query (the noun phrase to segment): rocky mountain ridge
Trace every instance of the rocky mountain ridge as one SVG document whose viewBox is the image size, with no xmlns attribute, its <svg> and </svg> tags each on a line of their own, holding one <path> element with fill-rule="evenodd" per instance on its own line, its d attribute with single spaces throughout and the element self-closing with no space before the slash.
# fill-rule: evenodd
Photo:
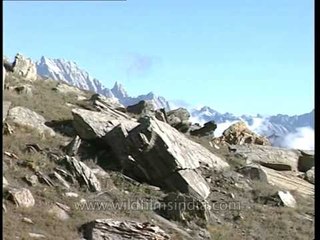
<svg viewBox="0 0 320 240">
<path fill-rule="evenodd" d="M 37 72 L 39 75 L 50 78 L 56 80 L 64 81 L 71 85 L 78 87 L 81 89 L 88 90 L 101 94 L 108 97 L 113 97 L 118 98 L 119 102 L 124 105 L 127 106 L 137 103 L 142 100 L 148 100 L 152 101 L 157 108 L 164 108 L 168 110 L 170 109 L 169 103 L 162 97 L 157 96 L 151 92 L 147 94 L 136 97 L 130 97 L 124 88 L 120 83 L 116 82 L 115 83 L 112 89 L 105 87 L 99 80 L 94 78 L 90 76 L 88 72 L 80 68 L 76 63 L 71 61 L 67 61 L 63 59 L 53 59 L 42 56 L 40 60 L 36 62 Z"/>
<path fill-rule="evenodd" d="M 247 115 L 237 116 L 231 113 L 221 113 L 207 106 L 205 106 L 200 109 L 189 109 L 191 115 L 195 122 L 202 123 L 214 120 L 219 126 L 220 131 L 216 131 L 216 134 L 221 134 L 223 130 L 222 127 L 227 128 L 230 124 L 240 120 L 245 121 L 251 130 L 256 132 L 261 135 L 267 136 L 276 146 L 288 147 L 287 145 L 282 143 L 288 134 L 295 134 L 299 128 L 306 127 L 314 129 L 314 111 L 302 115 L 290 116 L 281 114 L 265 117 L 260 115 L 254 116 Z M 156 108 L 164 108 L 167 110 L 172 110 L 171 104 L 163 97 L 157 96 L 151 92 L 147 94 L 134 97 L 129 96 L 124 87 L 124 86 L 117 82 L 116 81 L 112 89 L 107 88 L 98 80 L 93 78 L 84 70 L 79 68 L 76 63 L 59 59 L 50 59 L 43 56 L 40 61 L 36 63 L 38 74 L 52 78 L 52 79 L 64 81 L 80 88 L 90 90 L 108 97 L 116 97 L 122 105 L 127 106 L 135 104 L 143 100 L 151 101 Z"/>
<path fill-rule="evenodd" d="M 294 144 L 288 143 L 288 139 L 294 136 L 302 138 L 304 128 L 314 129 L 314 110 L 306 114 L 291 116 L 280 114 L 272 116 L 260 116 L 262 115 L 253 116 L 247 115 L 237 116 L 231 113 L 221 113 L 207 106 L 205 106 L 200 109 L 194 109 L 188 108 L 193 122 L 197 122 L 203 124 L 212 120 L 216 122 L 218 127 L 215 133 L 217 137 L 229 126 L 237 121 L 244 121 L 252 131 L 269 138 L 273 145 L 283 147 L 299 147 L 298 144 Z M 66 82 L 81 89 L 89 90 L 103 95 L 107 97 L 117 99 L 123 106 L 129 106 L 144 100 L 150 101 L 156 108 L 164 108 L 167 110 L 172 110 L 172 105 L 163 97 L 157 96 L 151 92 L 147 94 L 134 97 L 129 96 L 122 84 L 116 82 L 111 89 L 106 87 L 98 80 L 90 76 L 89 73 L 77 66 L 76 62 L 67 61 L 63 59 L 52 59 L 45 57 L 41 57 L 40 61 L 36 62 L 36 70 L 38 74 L 52 79 Z M 301 148 L 313 148 L 312 144 L 313 140 L 313 136 L 307 136 L 308 146 L 301 146 Z"/>
<path fill-rule="evenodd" d="M 300 239 L 305 240 L 314 239 L 314 152 L 271 147 L 267 140 L 248 130 L 245 124 L 236 124 L 224 131 L 222 138 L 214 145 L 210 133 L 218 127 L 213 121 L 202 126 L 190 123 L 190 114 L 182 108 L 171 111 L 157 110 L 148 100 L 124 108 L 110 98 L 49 79 L 33 78 L 20 72 L 24 69 L 30 69 L 30 62 L 19 57 L 12 71 L 6 72 L 4 92 L 3 135 L 3 203 L 4 239 L 75 239 L 88 240 L 111 239 L 157 239 L 161 240 L 178 239 Z"/>
<path fill-rule="evenodd" d="M 254 130 L 263 132 L 262 125 L 274 125 L 274 134 L 279 134 L 291 132 L 300 127 L 310 127 L 314 129 L 314 109 L 311 112 L 299 115 L 295 115 L 291 116 L 283 114 L 279 114 L 270 116 L 263 116 L 260 114 L 255 115 L 257 116 L 245 115 L 237 116 L 233 114 L 229 113 L 221 113 L 207 106 L 197 109 L 191 109 L 191 116 L 195 118 L 198 122 L 207 122 L 213 120 L 217 123 L 223 123 L 228 121 L 230 122 L 239 120 L 246 121 L 249 126 L 253 126 L 255 128 Z M 273 129 L 269 129 L 270 133 Z M 261 121 L 259 126 L 258 121 Z M 260 126 L 261 130 L 258 130 Z"/>
<path fill-rule="evenodd" d="M 299 132 L 300 129 L 307 128 L 313 131 L 314 127 L 314 109 L 309 113 L 298 115 L 291 116 L 287 115 L 280 114 L 272 116 L 264 116 L 257 114 L 256 116 L 244 115 L 240 116 L 236 116 L 230 113 L 221 113 L 207 106 L 200 109 L 191 109 L 191 116 L 193 121 L 203 123 L 214 120 L 220 128 L 216 132 L 216 136 L 220 136 L 225 129 L 232 124 L 236 122 L 241 121 L 245 122 L 250 129 L 251 130 L 261 135 L 268 137 L 271 142 L 276 146 L 285 147 L 289 147 L 285 140 L 287 136 L 292 135 L 291 137 Z M 306 136 L 308 142 L 314 141 L 314 137 L 310 136 Z"/>
</svg>

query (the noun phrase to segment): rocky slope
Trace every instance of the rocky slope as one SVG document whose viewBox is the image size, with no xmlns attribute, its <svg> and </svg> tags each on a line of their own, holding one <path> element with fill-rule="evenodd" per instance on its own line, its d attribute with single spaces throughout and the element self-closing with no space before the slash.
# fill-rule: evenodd
<svg viewBox="0 0 320 240">
<path fill-rule="evenodd" d="M 241 124 L 226 131 L 223 139 L 227 144 L 216 148 L 210 144 L 210 132 L 215 131 L 215 126 L 212 122 L 194 136 L 191 132 L 202 127 L 189 124 L 189 115 L 185 109 L 167 112 L 153 109 L 147 101 L 125 108 L 109 98 L 48 79 L 44 82 L 41 78 L 31 80 L 19 74 L 19 69 L 6 73 L 4 95 L 3 142 L 3 199 L 4 239 L 79 239 L 83 240 L 116 239 L 307 239 L 314 239 L 314 152 L 277 148 L 267 145 Z M 23 66 L 31 64 L 20 59 Z M 255 141 L 246 141 L 253 137 Z"/>
</svg>

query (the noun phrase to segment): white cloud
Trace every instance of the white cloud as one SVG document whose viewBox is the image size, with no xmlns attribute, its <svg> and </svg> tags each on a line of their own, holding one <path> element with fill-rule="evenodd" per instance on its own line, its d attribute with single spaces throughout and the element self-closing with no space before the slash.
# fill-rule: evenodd
<svg viewBox="0 0 320 240">
<path fill-rule="evenodd" d="M 265 120 L 263 119 L 265 118 L 259 118 L 255 117 L 254 119 L 253 117 L 253 121 L 252 125 L 249 125 L 247 121 L 246 123 L 249 127 L 250 130 L 254 132 L 258 133 L 262 130 L 261 129 L 265 127 L 263 124 Z"/>
<path fill-rule="evenodd" d="M 293 149 L 310 150 L 314 150 L 314 129 L 309 127 L 304 127 L 300 128 L 297 128 L 295 132 L 290 133 L 272 141 L 272 145 L 280 147 Z M 267 132 L 267 125 L 264 118 L 253 118 L 253 123 L 249 126 L 248 122 L 243 119 L 242 121 L 244 121 L 251 131 L 258 133 L 258 134 L 262 132 Z M 214 132 L 214 136 L 217 137 L 221 136 L 224 130 L 225 130 L 234 123 L 239 122 L 239 119 L 234 121 L 225 121 L 227 122 L 217 124 L 217 128 Z M 202 125 L 206 122 L 202 119 L 197 117 L 190 117 L 190 121 L 194 123 L 199 123 Z"/>
<path fill-rule="evenodd" d="M 286 135 L 283 140 L 283 146 L 289 148 L 299 149 L 306 150 L 314 150 L 314 129 L 313 129 L 309 127 L 305 127 L 301 128 L 297 128 L 296 131 L 296 132 Z"/>
</svg>

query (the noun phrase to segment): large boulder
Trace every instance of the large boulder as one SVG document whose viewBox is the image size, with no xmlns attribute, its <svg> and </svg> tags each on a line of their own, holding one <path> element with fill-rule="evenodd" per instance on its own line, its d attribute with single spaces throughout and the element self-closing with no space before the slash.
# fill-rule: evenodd
<svg viewBox="0 0 320 240">
<path fill-rule="evenodd" d="M 120 115 L 111 108 L 109 111 L 97 112 L 81 109 L 74 109 L 73 111 L 75 128 L 82 139 L 88 140 L 99 139 L 101 143 L 105 142 L 107 146 L 111 148 L 120 166 L 127 174 L 140 180 L 148 182 L 158 186 L 187 193 L 192 193 L 198 197 L 205 198 L 209 195 L 210 191 L 209 187 L 206 182 L 196 170 L 201 164 L 217 170 L 221 170 L 229 166 L 226 162 L 213 154 L 208 150 L 200 145 L 190 140 L 166 123 L 158 120 L 154 117 L 145 117 L 140 119 L 139 122 L 133 120 L 124 114 Z"/>
<path fill-rule="evenodd" d="M 145 101 L 143 100 L 138 103 L 134 105 L 128 106 L 127 108 L 127 112 L 132 113 L 137 115 L 146 116 L 144 115 L 150 116 L 155 115 L 154 110 L 155 112 L 154 105 L 149 101 Z"/>
<path fill-rule="evenodd" d="M 298 162 L 298 170 L 302 172 L 306 172 L 313 167 L 314 167 L 314 151 L 304 151 L 300 150 L 301 155 Z"/>
<path fill-rule="evenodd" d="M 192 124 L 189 122 L 190 114 L 187 110 L 188 109 L 181 108 L 177 108 L 179 109 L 172 110 L 167 113 L 167 122 L 173 127 L 177 129 L 182 132 L 187 132 Z"/>
<path fill-rule="evenodd" d="M 155 110 L 155 115 L 156 119 L 157 119 L 164 122 L 168 123 L 167 119 L 167 115 L 165 110 L 164 108 L 160 108 L 160 109 Z"/>
<path fill-rule="evenodd" d="M 55 136 L 55 134 L 54 130 L 46 126 L 45 123 L 46 121 L 44 117 L 33 111 L 27 108 L 18 106 L 18 107 L 11 108 L 8 113 L 7 120 L 12 122 L 20 126 L 24 127 L 28 127 L 37 131 L 41 134 L 47 134 L 51 136 Z"/>
<path fill-rule="evenodd" d="M 194 169 L 183 169 L 185 170 L 180 170 L 176 172 L 159 182 L 161 184 L 167 189 L 173 191 L 178 191 L 183 193 L 187 193 L 196 198 L 201 199 L 205 199 L 209 196 L 210 192 L 210 188 L 204 178 Z M 157 184 L 155 181 L 152 183 Z"/>
<path fill-rule="evenodd" d="M 247 125 L 244 122 L 240 121 L 238 122 L 233 124 L 223 132 L 222 136 L 214 139 L 215 143 L 226 144 L 233 144 L 240 145 L 247 144 L 268 145 L 272 145 L 266 137 L 260 136 L 248 129 Z"/>
<path fill-rule="evenodd" d="M 298 161 L 300 155 L 299 151 L 295 150 L 280 148 L 268 146 L 254 145 L 247 144 L 245 145 L 233 145 L 228 148 L 234 154 L 241 157 L 245 159 L 248 164 L 253 163 L 257 163 L 264 166 L 277 170 L 282 171 L 287 171 L 291 170 L 293 171 L 297 171 Z"/>
<path fill-rule="evenodd" d="M 88 110 L 82 109 L 73 109 L 72 112 L 74 118 L 73 125 L 76 130 L 81 138 L 85 140 L 91 140 L 103 137 L 107 133 L 120 124 L 120 122 L 126 126 L 127 130 L 129 130 L 137 126 L 139 124 L 131 119 L 127 116 L 121 112 L 118 111 L 111 108 L 105 108 L 103 112 L 96 112 Z"/>
<path fill-rule="evenodd" d="M 267 175 L 268 182 L 272 185 L 277 187 L 277 188 L 289 191 L 294 191 L 302 196 L 309 198 L 314 196 L 314 185 L 301 178 L 295 173 L 291 171 L 277 171 L 273 169 L 261 166 L 263 170 Z"/>
<path fill-rule="evenodd" d="M 313 184 L 315 183 L 315 171 L 313 166 L 312 168 L 307 171 L 305 175 L 305 179 L 309 182 Z"/>
<path fill-rule="evenodd" d="M 124 106 L 120 103 L 118 99 L 114 97 L 107 97 L 100 94 L 93 94 L 89 100 L 89 101 L 97 110 L 102 111 L 105 109 L 110 108 L 119 109 L 117 108 L 124 109 Z"/>
<path fill-rule="evenodd" d="M 194 194 L 198 197 L 205 198 L 209 195 L 210 191 L 209 187 L 201 175 L 195 170 L 201 166 L 205 166 L 220 171 L 230 166 L 224 161 L 202 146 L 188 139 L 178 131 L 167 124 L 154 118 L 145 117 L 139 120 L 139 125 L 130 131 L 122 124 L 116 127 L 106 135 L 103 139 L 113 150 L 124 170 L 140 180 L 149 182 L 155 185 L 173 190 L 177 190 L 181 192 Z"/>
<path fill-rule="evenodd" d="M 15 59 L 13 63 L 13 72 L 23 77 L 27 80 L 33 81 L 37 79 L 37 72 L 35 63 L 32 62 L 31 59 L 25 57 L 18 53 L 15 57 Z"/>
<path fill-rule="evenodd" d="M 105 239 L 122 240 L 129 239 L 146 240 L 154 239 L 157 240 L 169 240 L 170 238 L 161 228 L 148 222 L 143 223 L 134 221 L 127 220 L 107 219 L 97 219 L 84 225 L 80 228 L 84 238 L 88 240 L 107 240 Z"/>
<path fill-rule="evenodd" d="M 205 123 L 203 127 L 198 129 L 192 130 L 190 132 L 191 135 L 200 136 L 207 136 L 212 135 L 215 130 L 216 130 L 217 126 L 215 122 L 214 121 L 210 121 L 206 123 Z"/>
<path fill-rule="evenodd" d="M 167 116 L 169 124 L 172 123 L 174 123 L 175 118 L 178 118 L 177 121 L 188 121 L 190 117 L 190 114 L 187 109 L 183 108 L 177 108 L 179 109 L 172 110 L 167 113 Z"/>
</svg>

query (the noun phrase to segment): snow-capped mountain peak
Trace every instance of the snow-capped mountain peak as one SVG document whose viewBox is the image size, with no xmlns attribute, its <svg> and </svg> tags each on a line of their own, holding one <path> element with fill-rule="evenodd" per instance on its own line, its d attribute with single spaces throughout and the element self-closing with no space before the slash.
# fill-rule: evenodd
<svg viewBox="0 0 320 240">
<path fill-rule="evenodd" d="M 230 125 L 235 122 L 241 120 L 247 123 L 248 127 L 253 131 L 268 137 L 277 136 L 276 141 L 280 141 L 283 142 L 284 136 L 290 136 L 290 140 L 296 134 L 304 134 L 305 132 L 310 133 L 303 128 L 314 129 L 314 110 L 306 114 L 291 116 L 280 114 L 272 116 L 263 116 L 258 114 L 255 116 L 248 115 L 236 116 L 230 113 L 221 113 L 208 106 L 205 106 L 199 109 L 191 109 L 191 121 L 200 123 L 201 124 L 213 120 L 218 124 L 218 128 L 214 133 L 218 135 Z M 117 98 L 122 105 L 127 106 L 135 104 L 142 100 L 147 100 L 153 103 L 156 109 L 160 108 L 171 109 L 169 103 L 166 99 L 151 92 L 147 94 L 134 97 L 130 97 L 126 91 L 123 85 L 118 82 L 115 83 L 112 89 L 107 88 L 97 79 L 90 76 L 88 72 L 82 69 L 74 62 L 63 59 L 52 59 L 43 56 L 36 64 L 38 74 L 56 80 L 64 81 L 79 88 L 92 91 L 108 97 Z"/>
<path fill-rule="evenodd" d="M 84 70 L 79 68 L 75 62 L 67 61 L 63 59 L 53 59 L 47 58 L 43 56 L 40 61 L 36 62 L 37 70 L 38 74 L 47 77 L 57 80 L 64 81 L 71 85 L 77 86 L 82 89 L 89 90 L 97 92 L 105 87 L 98 81 L 93 81 L 93 78 L 89 74 L 89 73 Z"/>
<path fill-rule="evenodd" d="M 214 114 L 218 113 L 218 112 L 207 106 L 205 106 L 201 108 L 200 111 L 206 114 Z"/>
<path fill-rule="evenodd" d="M 200 109 L 201 110 L 193 109 L 191 111 L 191 115 L 194 122 L 197 122 L 202 124 L 209 121 L 214 120 L 218 123 L 220 123 L 228 121 L 233 121 L 239 119 L 232 114 L 230 113 L 226 113 L 222 114 L 219 112 L 207 106 L 205 106 Z"/>
<path fill-rule="evenodd" d="M 116 81 L 113 88 L 111 90 L 115 97 L 118 97 L 116 98 L 121 99 L 129 97 L 127 93 L 122 84 L 121 84 Z"/>
<path fill-rule="evenodd" d="M 82 69 L 74 62 L 63 59 L 53 59 L 42 56 L 40 61 L 36 62 L 37 69 L 38 75 L 50 78 L 56 80 L 63 81 L 69 84 L 77 87 L 83 89 L 92 91 L 103 95 L 109 97 L 117 98 L 121 104 L 126 106 L 135 104 L 142 100 L 148 100 L 152 102 L 156 108 L 164 108 L 170 111 L 170 107 L 168 102 L 165 98 L 158 96 L 151 92 L 145 95 L 141 95 L 137 97 L 130 97 L 126 91 L 123 85 L 118 82 L 115 83 L 112 89 L 106 88 L 99 80 L 94 78 L 90 76 L 88 72 Z"/>
<path fill-rule="evenodd" d="M 153 92 L 149 92 L 146 96 L 150 98 L 154 98 L 156 96 Z"/>
<path fill-rule="evenodd" d="M 202 124 L 209 121 L 214 120 L 218 126 L 214 134 L 218 136 L 222 134 L 222 132 L 232 124 L 238 121 L 243 121 L 248 125 L 249 129 L 259 134 L 267 137 L 276 145 L 282 147 L 293 147 L 296 141 L 303 142 L 305 142 L 308 149 L 311 145 L 312 138 L 309 137 L 305 139 L 303 138 L 305 133 L 310 136 L 314 128 L 314 110 L 309 113 L 298 115 L 290 116 L 282 114 L 278 114 L 273 116 L 263 116 L 259 114 L 255 116 L 247 115 L 236 116 L 229 113 L 222 114 L 208 107 L 204 107 L 199 110 L 191 110 L 191 120 Z M 293 140 L 296 136 L 300 140 Z"/>
</svg>

